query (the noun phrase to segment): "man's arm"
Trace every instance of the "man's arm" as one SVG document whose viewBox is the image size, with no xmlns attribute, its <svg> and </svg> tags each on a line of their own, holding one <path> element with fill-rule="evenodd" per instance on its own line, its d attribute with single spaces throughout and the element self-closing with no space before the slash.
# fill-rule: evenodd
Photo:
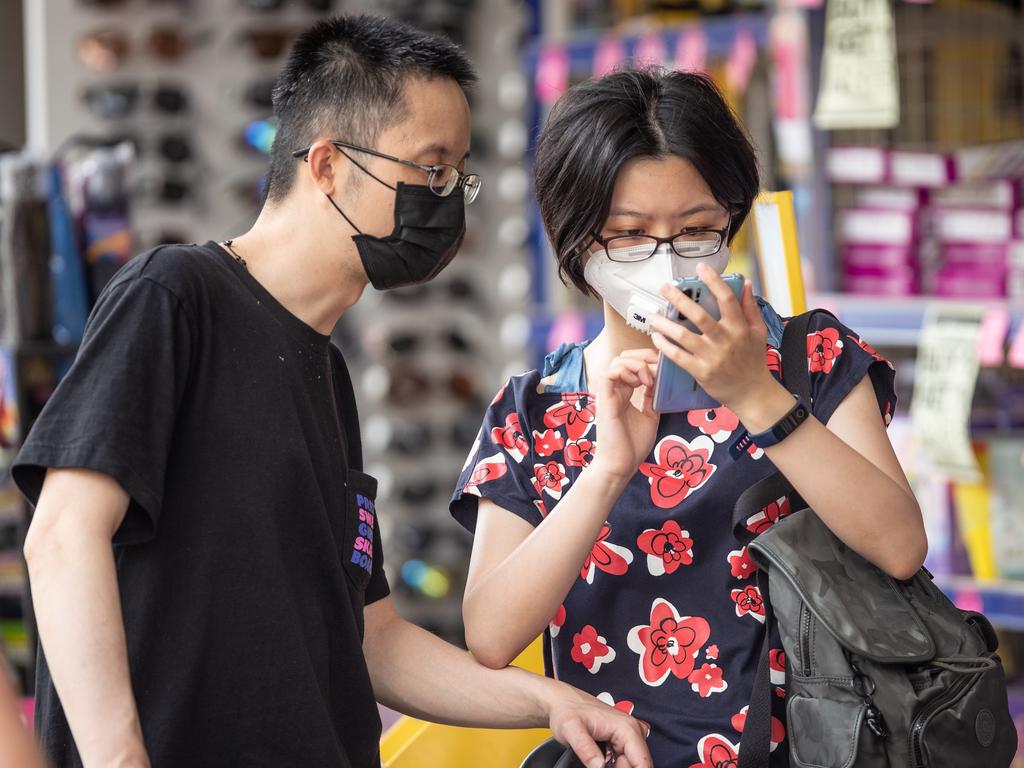
<svg viewBox="0 0 1024 768">
<path fill-rule="evenodd" d="M 437 722 L 472 727 L 514 728 L 550 727 L 558 741 L 570 745 L 588 768 L 603 768 L 605 761 L 594 740 L 609 742 L 619 757 L 615 768 L 653 768 L 640 722 L 567 685 L 514 668 L 494 670 L 477 663 L 468 652 L 460 650 L 399 617 L 389 597 L 366 606 L 363 647 L 376 697 L 384 705 L 413 716 Z"/>
<path fill-rule="evenodd" d="M 84 766 L 149 766 L 130 678 L 124 628 L 111 542 L 128 509 L 129 497 L 119 484 L 107 475 L 83 469 L 48 470 L 23 550 L 28 566 L 39 635 L 50 671 Z"/>
</svg>

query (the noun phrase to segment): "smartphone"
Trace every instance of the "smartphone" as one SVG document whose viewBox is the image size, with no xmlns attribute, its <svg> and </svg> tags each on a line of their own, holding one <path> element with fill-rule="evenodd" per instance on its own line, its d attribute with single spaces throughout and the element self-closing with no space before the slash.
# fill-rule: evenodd
<svg viewBox="0 0 1024 768">
<path fill-rule="evenodd" d="M 719 407 L 719 403 L 702 389 L 690 374 L 670 360 L 662 353 L 659 358 L 653 402 L 654 411 L 667 413 Z M 687 277 L 675 280 L 674 285 L 717 320 L 721 317 L 719 305 L 712 291 L 697 277 Z M 745 280 L 741 274 L 730 273 L 721 276 L 736 298 L 740 299 Z M 680 320 L 679 313 L 674 307 L 670 307 L 668 319 L 681 323 L 690 330 L 699 334 L 699 330 L 688 320 Z"/>
</svg>

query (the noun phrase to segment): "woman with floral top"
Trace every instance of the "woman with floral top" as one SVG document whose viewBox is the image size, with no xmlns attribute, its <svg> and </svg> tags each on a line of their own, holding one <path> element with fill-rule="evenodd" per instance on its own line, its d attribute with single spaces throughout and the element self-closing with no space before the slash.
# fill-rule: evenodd
<svg viewBox="0 0 1024 768">
<path fill-rule="evenodd" d="M 545 632 L 549 673 L 651 724 L 649 744 L 657 768 L 718 768 L 735 765 L 764 631 L 772 632 L 771 675 L 777 694 L 772 723 L 772 766 L 786 766 L 785 657 L 775 628 L 767 627 L 754 564 L 731 528 L 731 512 L 741 492 L 778 469 L 841 540 L 895 578 L 909 578 L 923 563 L 926 547 L 921 513 L 884 431 L 895 404 L 892 367 L 850 330 L 826 315 L 817 315 L 807 335 L 807 373 L 811 381 L 811 416 L 776 446 L 729 452 L 739 437 L 766 432 L 793 408 L 795 398 L 781 384 L 780 344 L 784 321 L 746 285 L 738 302 L 721 279 L 732 237 L 748 214 L 760 184 L 752 146 L 714 85 L 701 75 L 647 70 L 620 72 L 575 86 L 556 103 L 538 142 L 534 180 L 541 213 L 564 279 L 604 300 L 604 329 L 590 342 L 562 347 L 545 360 L 544 369 L 512 377 L 493 401 L 450 503 L 453 516 L 476 535 L 464 604 L 467 644 L 479 661 L 504 667 L 540 633 Z M 652 393 L 659 350 L 691 374 L 722 407 L 662 415 L 652 411 Z M 721 303 L 721 321 L 716 321 L 669 283 L 675 277 L 697 274 Z M 782 497 L 746 522 L 750 531 L 761 532 L 791 511 Z M 656 314 L 666 298 L 702 332 L 697 334 Z"/>
</svg>

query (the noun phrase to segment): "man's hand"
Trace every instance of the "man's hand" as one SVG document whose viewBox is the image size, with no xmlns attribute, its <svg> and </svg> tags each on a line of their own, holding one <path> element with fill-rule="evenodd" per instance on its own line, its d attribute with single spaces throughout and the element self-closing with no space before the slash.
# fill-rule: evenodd
<svg viewBox="0 0 1024 768">
<path fill-rule="evenodd" d="M 602 702 L 561 684 L 550 709 L 550 728 L 558 741 L 571 747 L 586 768 L 602 768 L 609 764 L 614 764 L 615 768 L 653 768 L 653 762 L 644 739 L 650 730 L 649 726 Z M 603 752 L 597 742 L 607 742 L 609 755 Z"/>
</svg>

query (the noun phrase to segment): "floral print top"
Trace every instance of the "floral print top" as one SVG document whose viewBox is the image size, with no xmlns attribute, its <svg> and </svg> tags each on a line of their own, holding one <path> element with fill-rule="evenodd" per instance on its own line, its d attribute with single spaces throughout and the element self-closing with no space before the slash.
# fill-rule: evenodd
<svg viewBox="0 0 1024 768">
<path fill-rule="evenodd" d="M 743 490 L 775 471 L 767 458 L 755 448 L 736 461 L 727 450 L 742 428 L 736 415 L 723 407 L 662 416 L 654 448 L 614 507 L 546 634 L 547 672 L 653 725 L 648 742 L 656 768 L 729 768 L 735 765 L 764 630 L 765 613 L 751 557 L 731 531 L 731 510 Z M 572 388 L 558 372 L 572 361 L 581 362 L 582 346 L 564 349 L 542 374 L 536 370 L 511 378 L 491 403 L 478 439 L 461 474 L 450 506 L 453 516 L 471 532 L 475 528 L 478 498 L 485 498 L 536 526 L 555 508 L 598 449 L 595 419 L 599 403 L 587 392 L 581 372 Z M 806 344 L 814 414 L 823 424 L 862 377 L 869 374 L 886 423 L 894 410 L 893 368 L 853 332 L 829 316 L 818 313 L 810 326 Z M 787 766 L 785 699 L 785 656 L 776 630 L 772 628 L 771 679 L 777 693 L 772 724 L 772 767 Z M 762 531 L 790 512 L 788 499 L 780 498 L 746 521 L 751 531 Z M 780 350 L 770 344 L 765 352 L 769 369 L 781 378 Z"/>
</svg>

